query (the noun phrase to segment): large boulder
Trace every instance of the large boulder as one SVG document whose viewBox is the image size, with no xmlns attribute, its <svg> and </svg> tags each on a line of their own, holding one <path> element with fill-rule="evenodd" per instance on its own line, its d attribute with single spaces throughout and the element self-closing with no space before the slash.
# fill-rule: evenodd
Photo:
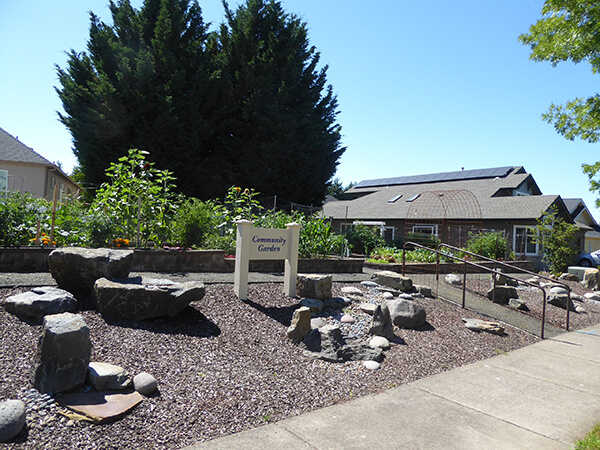
<svg viewBox="0 0 600 450">
<path fill-rule="evenodd" d="M 386 286 L 393 289 L 405 292 L 411 292 L 413 288 L 413 284 L 411 279 L 400 274 L 392 271 L 378 271 L 371 276 L 371 280 L 381 285 Z"/>
<path fill-rule="evenodd" d="M 393 325 L 389 309 L 387 304 L 383 303 L 379 305 L 378 304 L 373 314 L 372 322 L 369 331 L 370 334 L 383 337 L 390 341 L 392 341 L 395 337 L 393 329 Z"/>
<path fill-rule="evenodd" d="M 592 290 L 597 290 L 599 286 L 600 270 L 593 268 L 589 269 L 586 269 L 583 276 L 582 285 L 586 288 Z"/>
<path fill-rule="evenodd" d="M 383 358 L 382 350 L 378 348 L 371 348 L 368 343 L 360 339 L 343 338 L 340 328 L 334 325 L 327 325 L 317 329 L 313 329 L 299 345 L 303 349 L 306 356 L 331 362 L 338 362 L 366 360 L 371 360 L 380 362 Z"/>
<path fill-rule="evenodd" d="M 93 298 L 99 312 L 106 316 L 139 320 L 165 316 L 172 317 L 181 312 L 192 302 L 202 299 L 205 293 L 204 283 L 192 281 L 183 283 L 177 283 L 169 280 L 151 279 L 144 280 L 140 277 L 120 280 L 109 280 L 105 278 L 98 279 L 94 286 Z"/>
<path fill-rule="evenodd" d="M 36 389 L 41 392 L 47 392 L 58 393 L 72 390 L 84 384 L 86 377 L 92 349 L 89 329 L 81 316 L 67 312 L 60 314 L 45 316 L 43 325 L 42 334 L 34 359 L 31 374 L 31 382 Z"/>
<path fill-rule="evenodd" d="M 290 340 L 295 344 L 297 344 L 303 340 L 307 336 L 311 330 L 311 315 L 310 308 L 303 306 L 294 311 L 290 327 L 288 327 L 287 331 L 287 335 Z"/>
<path fill-rule="evenodd" d="M 518 294 L 516 288 L 512 286 L 504 285 L 496 285 L 495 287 L 493 286 L 487 293 L 487 297 L 495 303 L 504 305 L 508 304 L 511 298 L 518 298 Z"/>
<path fill-rule="evenodd" d="M 60 288 L 68 291 L 76 295 L 80 294 L 87 295 L 91 293 L 96 280 L 103 277 L 111 279 L 128 277 L 133 263 L 134 254 L 132 250 L 117 250 L 104 248 L 98 249 L 90 249 L 73 247 L 55 249 L 50 253 L 48 261 L 51 274 Z"/>
<path fill-rule="evenodd" d="M 9 297 L 5 299 L 4 307 L 9 312 L 18 316 L 37 317 L 74 311 L 77 305 L 77 299 L 68 291 L 51 286 L 44 286 L 42 287 L 34 287 L 31 291 Z"/>
<path fill-rule="evenodd" d="M 332 275 L 312 274 L 298 274 L 296 284 L 296 292 L 299 297 L 312 298 L 312 299 L 325 300 L 332 298 Z"/>
<path fill-rule="evenodd" d="M 392 319 L 392 323 L 400 328 L 415 329 L 420 327 L 426 323 L 426 312 L 424 307 L 412 301 L 404 299 L 395 299 L 386 301 L 386 304 L 388 308 Z"/>
<path fill-rule="evenodd" d="M 5 442 L 9 441 L 18 435 L 23 428 L 26 422 L 26 407 L 23 401 L 17 400 L 6 400 L 1 402 L 0 403 L 0 442 Z"/>
</svg>

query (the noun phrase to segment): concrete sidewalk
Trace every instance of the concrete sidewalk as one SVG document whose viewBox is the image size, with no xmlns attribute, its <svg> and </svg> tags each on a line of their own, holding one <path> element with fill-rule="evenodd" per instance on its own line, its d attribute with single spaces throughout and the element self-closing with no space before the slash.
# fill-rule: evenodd
<svg viewBox="0 0 600 450">
<path fill-rule="evenodd" d="M 576 441 L 585 436 L 600 419 L 600 324 L 586 329 L 564 334 L 515 351 L 427 378 L 374 395 L 322 409 L 255 429 L 187 447 L 188 450 L 220 449 L 346 449 L 350 448 L 389 449 L 571 449 Z"/>
</svg>

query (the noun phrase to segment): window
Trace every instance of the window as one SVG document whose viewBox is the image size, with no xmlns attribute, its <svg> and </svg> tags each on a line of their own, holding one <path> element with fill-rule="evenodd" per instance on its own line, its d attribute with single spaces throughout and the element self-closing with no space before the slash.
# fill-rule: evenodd
<svg viewBox="0 0 600 450">
<path fill-rule="evenodd" d="M 522 254 L 534 256 L 538 256 L 538 244 L 532 241 L 535 231 L 526 226 L 514 226 L 514 232 L 513 249 L 516 255 Z"/>
<path fill-rule="evenodd" d="M 402 194 L 399 194 L 395 196 L 387 201 L 389 203 L 393 203 L 395 202 L 402 197 Z"/>
<path fill-rule="evenodd" d="M 8 170 L 0 170 L 0 192 L 7 192 L 8 186 Z"/>
<path fill-rule="evenodd" d="M 437 236 L 438 234 L 438 226 L 436 225 L 414 225 L 412 229 L 412 233 L 417 233 L 422 234 L 433 235 Z"/>
<path fill-rule="evenodd" d="M 418 197 L 419 199 L 420 194 L 421 193 L 417 194 L 416 194 L 406 200 L 406 202 L 412 202 L 416 200 Z"/>
</svg>

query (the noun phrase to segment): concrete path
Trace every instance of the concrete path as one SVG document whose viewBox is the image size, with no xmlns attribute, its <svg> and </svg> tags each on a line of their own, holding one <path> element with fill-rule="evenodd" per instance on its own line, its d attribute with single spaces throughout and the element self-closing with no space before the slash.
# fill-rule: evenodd
<svg viewBox="0 0 600 450">
<path fill-rule="evenodd" d="M 225 449 L 433 449 L 569 449 L 579 439 L 585 436 L 600 419 L 600 325 L 576 332 L 566 333 L 515 351 L 427 378 L 374 395 L 322 409 L 255 429 L 187 447 L 187 450 Z"/>
</svg>

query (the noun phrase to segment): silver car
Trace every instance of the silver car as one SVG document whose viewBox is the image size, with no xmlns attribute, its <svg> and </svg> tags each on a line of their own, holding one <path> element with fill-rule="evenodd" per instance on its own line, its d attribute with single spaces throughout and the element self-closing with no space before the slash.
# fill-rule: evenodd
<svg viewBox="0 0 600 450">
<path fill-rule="evenodd" d="M 578 263 L 578 266 L 585 267 L 595 267 L 600 265 L 600 249 L 590 253 L 580 254 L 577 259 Z"/>
</svg>

